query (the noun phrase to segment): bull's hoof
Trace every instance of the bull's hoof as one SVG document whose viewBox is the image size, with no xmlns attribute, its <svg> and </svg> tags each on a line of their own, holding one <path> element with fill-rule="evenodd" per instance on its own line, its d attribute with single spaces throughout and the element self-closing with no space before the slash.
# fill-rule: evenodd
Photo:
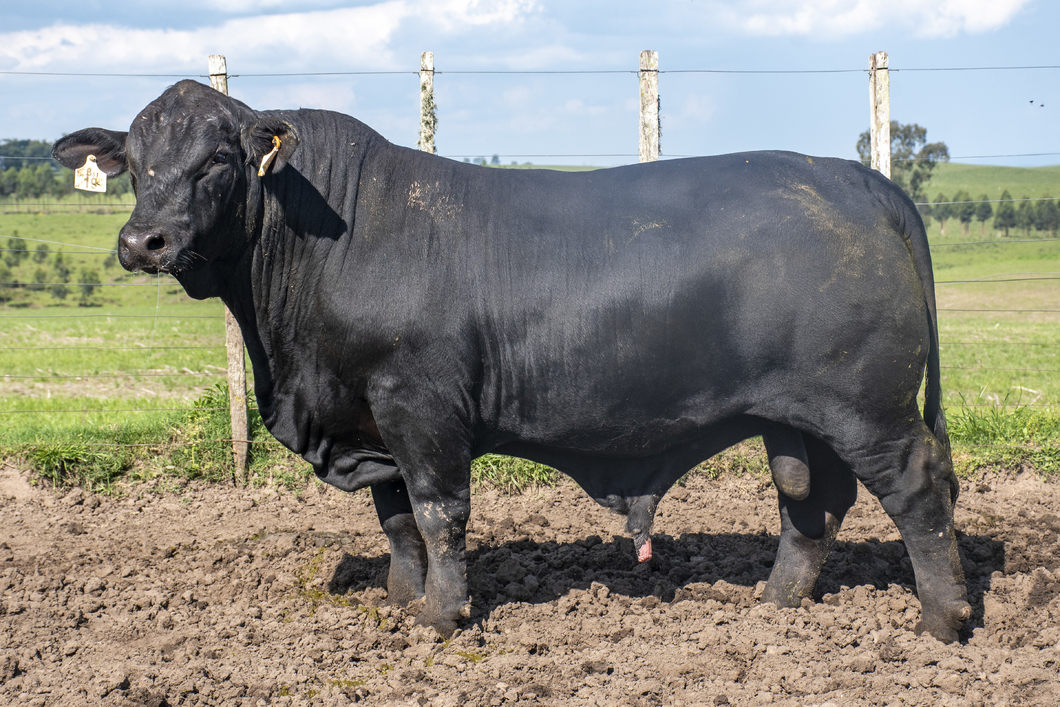
<svg viewBox="0 0 1060 707">
<path fill-rule="evenodd" d="M 959 601 L 951 604 L 943 609 L 929 610 L 925 608 L 922 619 L 914 628 L 914 632 L 918 635 L 926 632 L 943 643 L 952 643 L 958 640 L 960 630 L 967 619 L 971 617 L 972 609 L 966 601 Z"/>
<path fill-rule="evenodd" d="M 398 584 L 394 586 L 388 585 L 388 595 L 384 605 L 398 607 L 406 607 L 412 604 L 418 600 L 422 600 L 425 595 L 422 589 L 418 590 L 413 587 L 406 584 Z"/>
<path fill-rule="evenodd" d="M 771 603 L 781 608 L 799 608 L 802 604 L 803 598 L 811 595 L 813 586 L 806 587 L 803 583 L 797 581 L 784 587 L 780 582 L 768 581 L 761 597 L 761 603 Z"/>
<path fill-rule="evenodd" d="M 415 621 L 415 625 L 433 628 L 445 639 L 449 639 L 453 634 L 457 627 L 457 623 L 455 619 L 446 618 L 439 616 L 432 616 L 426 611 L 422 611 Z"/>
<path fill-rule="evenodd" d="M 429 600 L 425 601 L 422 609 L 417 616 L 415 624 L 434 628 L 446 639 L 450 638 L 456 629 L 458 620 L 469 617 L 471 609 L 470 597 L 466 601 L 440 609 L 437 604 L 432 605 Z"/>
</svg>

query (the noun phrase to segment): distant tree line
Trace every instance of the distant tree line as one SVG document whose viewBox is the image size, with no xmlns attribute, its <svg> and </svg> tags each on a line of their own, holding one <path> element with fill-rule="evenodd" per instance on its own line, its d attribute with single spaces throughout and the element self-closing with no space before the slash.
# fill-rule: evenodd
<svg viewBox="0 0 1060 707">
<path fill-rule="evenodd" d="M 80 306 L 92 305 L 94 296 L 100 288 L 101 282 L 98 270 L 87 267 L 80 268 L 77 282 L 71 285 L 72 265 L 65 260 L 62 253 L 53 253 L 47 244 L 41 243 L 32 251 L 25 240 L 15 231 L 12 236 L 0 242 L 0 296 L 0 302 L 7 302 L 14 298 L 15 291 L 22 289 L 32 292 L 48 291 L 51 297 L 58 300 L 65 300 L 76 289 L 80 294 Z M 104 269 L 116 268 L 117 260 L 113 253 L 103 260 Z"/>
<path fill-rule="evenodd" d="M 73 193 L 73 171 L 63 167 L 50 158 L 51 143 L 37 140 L 3 139 L 0 143 L 0 198 L 37 199 L 48 196 L 57 198 Z M 128 173 L 115 178 L 108 178 L 107 195 L 118 196 L 132 191 Z"/>
<path fill-rule="evenodd" d="M 1028 237 L 1032 230 L 1051 233 L 1054 237 L 1060 229 L 1060 203 L 1047 196 L 1039 200 L 1029 200 L 1026 196 L 1015 204 L 1009 191 L 1005 189 L 995 207 L 985 193 L 975 200 L 967 191 L 961 190 L 949 198 L 940 192 L 932 203 L 922 205 L 919 210 L 927 223 L 933 218 L 940 223 L 941 235 L 945 236 L 947 221 L 956 220 L 960 225 L 964 234 L 968 235 L 973 221 L 980 223 L 980 233 L 985 237 L 987 221 L 993 218 L 993 228 L 1004 231 L 1004 235 L 1008 238 L 1012 229 L 1021 229 Z"/>
</svg>

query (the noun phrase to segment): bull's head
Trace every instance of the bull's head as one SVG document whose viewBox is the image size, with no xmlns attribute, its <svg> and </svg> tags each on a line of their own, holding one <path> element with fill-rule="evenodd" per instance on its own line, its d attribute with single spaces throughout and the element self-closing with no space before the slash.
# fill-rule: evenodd
<svg viewBox="0 0 1060 707">
<path fill-rule="evenodd" d="M 215 266 L 234 263 L 242 255 L 254 232 L 253 213 L 248 224 L 248 198 L 261 192 L 255 181 L 261 158 L 275 147 L 273 137 L 282 137 L 284 147 L 272 169 L 281 169 L 296 142 L 285 123 L 256 113 L 247 106 L 190 79 L 174 85 L 137 115 L 128 133 L 91 127 L 66 136 L 54 144 L 53 157 L 69 168 L 81 167 L 89 155 L 95 155 L 97 166 L 110 177 L 129 170 L 137 201 L 129 220 L 119 233 L 118 257 L 123 267 L 131 271 L 172 273 L 194 298 L 222 294 L 226 270 Z"/>
</svg>

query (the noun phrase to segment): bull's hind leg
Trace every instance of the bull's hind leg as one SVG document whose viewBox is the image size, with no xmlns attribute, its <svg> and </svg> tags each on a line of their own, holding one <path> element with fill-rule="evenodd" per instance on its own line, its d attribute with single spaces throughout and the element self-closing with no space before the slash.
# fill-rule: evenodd
<svg viewBox="0 0 1060 707">
<path fill-rule="evenodd" d="M 918 422 L 906 438 L 882 445 L 854 463 L 855 472 L 867 489 L 876 496 L 901 533 L 915 573 L 922 618 L 915 631 L 919 634 L 924 631 L 945 642 L 955 641 L 962 624 L 972 614 L 957 548 L 952 511 L 960 488 L 948 453 L 922 422 Z"/>
<path fill-rule="evenodd" d="M 388 604 L 404 606 L 424 596 L 427 571 L 427 557 L 426 546 L 417 526 L 404 480 L 392 481 L 371 486 L 373 498 L 381 526 L 389 542 L 391 559 L 387 582 Z"/>
<path fill-rule="evenodd" d="M 800 501 L 778 490 L 778 496 L 781 518 L 781 536 L 777 556 L 763 596 L 764 601 L 787 607 L 798 606 L 803 599 L 811 595 L 824 562 L 834 542 L 846 513 L 856 500 L 857 493 L 856 480 L 850 467 L 840 459 L 830 447 L 809 435 L 802 435 L 806 457 L 812 478 L 808 494 Z"/>
</svg>

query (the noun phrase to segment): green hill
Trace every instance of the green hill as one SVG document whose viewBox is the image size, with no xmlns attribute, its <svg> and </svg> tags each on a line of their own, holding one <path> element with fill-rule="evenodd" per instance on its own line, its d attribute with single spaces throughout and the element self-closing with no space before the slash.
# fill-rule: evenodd
<svg viewBox="0 0 1060 707">
<path fill-rule="evenodd" d="M 1060 165 L 1030 168 L 942 163 L 936 167 L 926 191 L 934 201 L 940 192 L 950 198 L 960 190 L 967 190 L 976 200 L 984 194 L 992 198 L 998 198 L 1006 188 L 1014 198 L 1060 197 Z"/>
</svg>

